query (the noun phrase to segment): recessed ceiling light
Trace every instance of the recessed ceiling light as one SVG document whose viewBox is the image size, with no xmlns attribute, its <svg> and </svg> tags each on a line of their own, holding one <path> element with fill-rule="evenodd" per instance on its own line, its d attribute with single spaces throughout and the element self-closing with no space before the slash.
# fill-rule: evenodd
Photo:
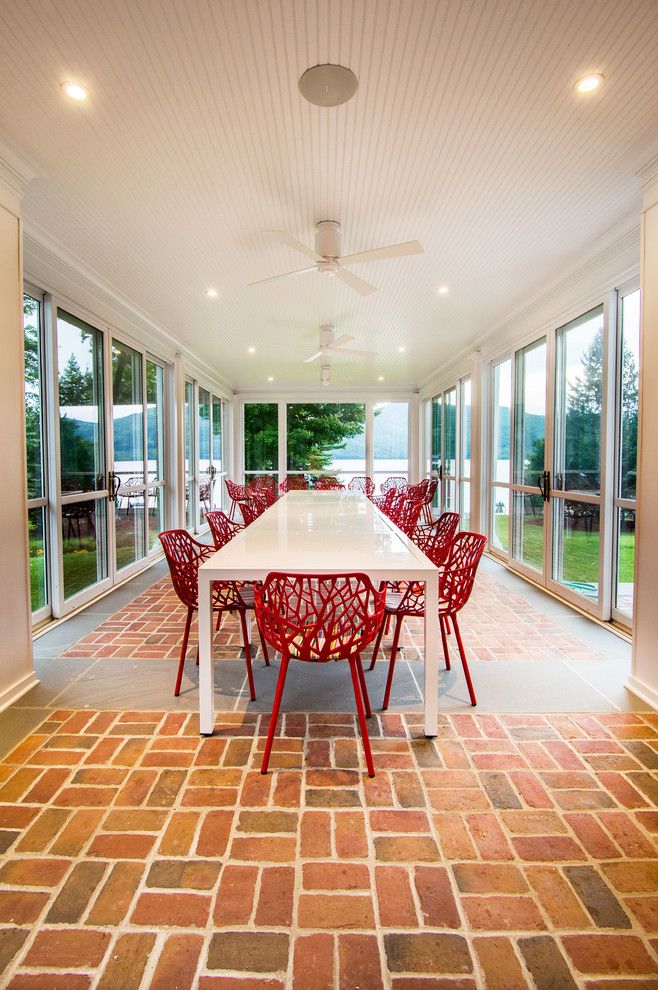
<svg viewBox="0 0 658 990">
<path fill-rule="evenodd" d="M 358 80 L 354 73 L 347 67 L 335 64 L 328 63 L 316 65 L 306 70 L 299 79 L 298 87 L 303 97 L 312 104 L 323 107 L 334 107 L 345 103 L 355 95 L 358 85 Z"/>
<path fill-rule="evenodd" d="M 404 353 L 406 349 L 404 345 L 400 345 L 398 348 L 398 352 L 400 353 Z"/>
<path fill-rule="evenodd" d="M 256 349 L 252 346 L 251 345 L 248 349 L 248 353 L 250 354 L 254 354 Z"/>
<path fill-rule="evenodd" d="M 589 93 L 599 88 L 606 78 L 601 73 L 593 73 L 583 77 L 576 82 L 574 88 L 581 93 Z"/>
<path fill-rule="evenodd" d="M 437 291 L 439 295 L 444 295 L 448 294 L 449 290 L 447 285 L 442 285 L 438 287 Z"/>
<path fill-rule="evenodd" d="M 383 382 L 384 380 L 384 376 L 378 376 L 378 380 L 379 382 Z"/>
<path fill-rule="evenodd" d="M 88 92 L 82 85 L 72 82 L 67 82 L 62 84 L 62 89 L 68 97 L 76 101 L 83 101 L 87 98 Z"/>
<path fill-rule="evenodd" d="M 205 291 L 205 295 L 209 298 L 216 298 L 218 295 L 218 290 L 214 288 L 207 288 Z"/>
<path fill-rule="evenodd" d="M 274 377 L 272 376 L 268 376 L 268 382 L 272 382 L 274 381 Z"/>
</svg>

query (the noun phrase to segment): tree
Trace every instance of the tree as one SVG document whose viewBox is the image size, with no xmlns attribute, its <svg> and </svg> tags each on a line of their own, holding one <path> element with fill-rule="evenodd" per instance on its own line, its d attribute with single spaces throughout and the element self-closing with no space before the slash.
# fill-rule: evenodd
<svg viewBox="0 0 658 990">
<path fill-rule="evenodd" d="M 287 411 L 287 470 L 292 471 L 320 471 L 331 464 L 333 452 L 344 448 L 348 439 L 361 435 L 365 426 L 365 405 L 357 403 L 291 403 Z M 275 403 L 248 403 L 245 407 L 245 467 L 247 471 L 272 471 L 276 469 L 278 454 L 278 409 Z"/>
<path fill-rule="evenodd" d="M 75 354 L 71 354 L 64 368 L 59 375 L 59 407 L 89 405 L 94 404 L 94 386 L 93 373 L 90 369 L 83 373 Z"/>
</svg>

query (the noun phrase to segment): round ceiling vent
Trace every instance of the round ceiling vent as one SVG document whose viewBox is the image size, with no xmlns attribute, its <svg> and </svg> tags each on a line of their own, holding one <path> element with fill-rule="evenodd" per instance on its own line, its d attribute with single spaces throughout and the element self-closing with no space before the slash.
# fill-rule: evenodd
<svg viewBox="0 0 658 990">
<path fill-rule="evenodd" d="M 349 68 L 339 65 L 327 63 L 314 66 L 306 70 L 300 78 L 299 83 L 299 88 L 303 97 L 312 104 L 323 107 L 334 107 L 345 103 L 353 97 L 358 87 L 358 81 L 355 75 Z"/>
</svg>

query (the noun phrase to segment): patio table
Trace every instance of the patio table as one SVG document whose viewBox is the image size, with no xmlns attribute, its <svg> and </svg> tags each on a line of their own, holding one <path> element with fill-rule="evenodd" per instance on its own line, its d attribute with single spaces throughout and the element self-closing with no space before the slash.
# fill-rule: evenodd
<svg viewBox="0 0 658 990">
<path fill-rule="evenodd" d="M 213 618 L 211 606 L 211 582 L 218 580 L 263 580 L 272 571 L 313 574 L 364 572 L 377 588 L 382 581 L 415 580 L 425 582 L 424 659 L 424 730 L 427 737 L 437 735 L 439 635 L 438 610 L 438 569 L 366 496 L 358 492 L 290 491 L 245 529 L 203 563 L 199 570 L 198 599 L 199 631 L 199 706 L 201 735 L 213 735 L 215 713 L 212 650 Z"/>
</svg>

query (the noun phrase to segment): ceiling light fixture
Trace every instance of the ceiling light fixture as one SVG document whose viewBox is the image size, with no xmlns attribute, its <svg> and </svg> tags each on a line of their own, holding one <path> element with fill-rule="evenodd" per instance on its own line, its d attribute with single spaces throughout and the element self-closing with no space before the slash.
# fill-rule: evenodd
<svg viewBox="0 0 658 990">
<path fill-rule="evenodd" d="M 335 64 L 328 63 L 315 65 L 306 70 L 300 78 L 298 84 L 301 95 L 309 102 L 317 106 L 328 108 L 344 104 L 354 96 L 358 87 L 358 80 L 354 73 L 347 67 Z"/>
<path fill-rule="evenodd" d="M 218 290 L 214 288 L 206 288 L 205 293 L 206 297 L 211 298 L 216 298 L 218 295 Z"/>
<path fill-rule="evenodd" d="M 378 380 L 379 382 L 383 382 L 384 380 L 384 376 L 378 376 Z"/>
<path fill-rule="evenodd" d="M 592 73 L 580 78 L 575 84 L 574 88 L 580 93 L 589 93 L 594 91 L 599 88 L 606 78 L 600 73 Z"/>
<path fill-rule="evenodd" d="M 272 382 L 274 381 L 274 377 L 272 376 L 268 376 L 268 382 Z"/>
<path fill-rule="evenodd" d="M 437 291 L 439 295 L 444 295 L 448 294 L 449 290 L 447 285 L 442 285 L 438 287 Z"/>
<path fill-rule="evenodd" d="M 248 349 L 248 353 L 254 355 L 256 350 L 255 347 L 251 346 Z"/>
<path fill-rule="evenodd" d="M 402 354 L 403 353 L 404 353 L 406 349 L 404 345 L 400 345 L 398 348 L 398 352 Z"/>
<path fill-rule="evenodd" d="M 73 100 L 79 102 L 84 101 L 87 97 L 88 93 L 87 89 L 78 83 L 70 82 L 61 83 L 61 87 L 67 96 Z"/>
</svg>

